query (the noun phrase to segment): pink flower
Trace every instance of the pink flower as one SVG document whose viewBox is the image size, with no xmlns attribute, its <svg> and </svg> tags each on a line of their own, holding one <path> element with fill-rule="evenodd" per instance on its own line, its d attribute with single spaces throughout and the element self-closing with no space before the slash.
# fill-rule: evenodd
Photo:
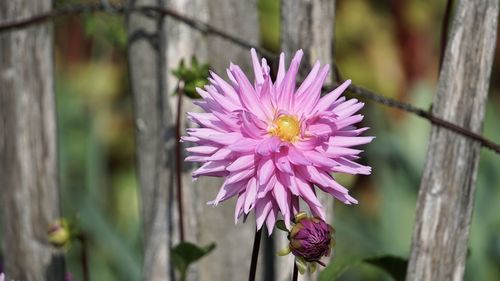
<svg viewBox="0 0 500 281">
<path fill-rule="evenodd" d="M 198 124 L 201 128 L 190 128 L 183 140 L 192 142 L 198 145 L 187 149 L 190 153 L 186 161 L 203 162 L 202 166 L 193 173 L 193 178 L 204 176 L 224 177 L 225 181 L 214 201 L 208 203 L 215 205 L 232 197 L 236 197 L 235 221 L 254 210 L 258 230 L 266 222 L 270 234 L 280 213 L 289 229 L 291 219 L 299 210 L 299 198 L 305 201 L 313 214 L 325 220 L 325 215 L 321 204 L 316 195 L 316 187 L 347 204 L 358 203 L 349 193 L 347 189 L 336 182 L 330 173 L 370 174 L 371 168 L 354 162 L 362 151 L 351 147 L 371 142 L 374 137 L 359 137 L 367 128 L 357 129 L 354 125 L 362 120 L 363 116 L 355 113 L 365 105 L 355 99 L 348 100 L 340 96 L 350 84 L 348 80 L 325 96 L 320 96 L 323 84 L 329 72 L 329 65 L 321 67 L 318 61 L 302 84 L 296 89 L 296 77 L 303 52 L 299 49 L 286 72 L 283 53 L 280 57 L 279 67 L 275 81 L 271 80 L 269 67 L 265 59 L 260 62 L 253 48 L 251 52 L 255 78 L 253 86 L 238 66 L 231 64 L 227 72 L 230 82 L 225 81 L 215 73 L 211 73 L 210 84 L 203 89 L 197 89 L 203 100 L 195 102 L 206 113 L 188 113 L 189 118 Z"/>
</svg>

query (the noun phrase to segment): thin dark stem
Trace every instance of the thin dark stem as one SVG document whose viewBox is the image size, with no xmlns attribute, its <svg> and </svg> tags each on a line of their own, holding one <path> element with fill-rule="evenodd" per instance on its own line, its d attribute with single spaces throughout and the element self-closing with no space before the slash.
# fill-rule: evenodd
<svg viewBox="0 0 500 281">
<path fill-rule="evenodd" d="M 441 69 L 443 63 L 445 51 L 446 48 L 449 29 L 450 22 L 451 12 L 454 2 L 453 0 L 447 0 L 447 3 L 444 16 L 443 19 L 441 28 L 441 32 L 440 55 L 439 69 Z"/>
<path fill-rule="evenodd" d="M 31 17 L 0 24 L 0 33 L 27 27 L 31 25 L 38 24 L 62 16 L 74 14 L 97 12 L 108 12 L 112 11 L 114 15 L 138 12 L 148 16 L 168 16 L 193 28 L 205 34 L 211 34 L 225 39 L 239 46 L 246 48 L 255 48 L 257 52 L 275 62 L 278 56 L 245 40 L 229 34 L 220 29 L 201 21 L 186 16 L 169 9 L 161 7 L 147 6 L 143 6 L 130 9 L 124 6 L 110 4 L 108 8 L 100 4 L 88 4 L 84 5 L 73 5 L 57 8 L 51 11 L 35 15 Z M 351 85 L 350 90 L 359 96 L 387 106 L 399 109 L 416 115 L 429 121 L 434 124 L 445 128 L 475 140 L 479 142 L 482 146 L 490 149 L 496 153 L 500 153 L 500 145 L 478 134 L 458 125 L 454 124 L 436 116 L 429 112 L 409 104 L 398 101 L 360 87 L 355 85 Z M 442 41 L 441 53 L 444 53 L 451 13 L 453 5 L 453 0 L 448 0 L 446 11 L 443 22 Z"/>
<path fill-rule="evenodd" d="M 260 244 L 262 233 L 262 228 L 257 231 L 256 230 L 253 246 L 249 276 L 249 281 L 255 281 L 256 271 L 257 267 L 257 263 L 259 254 Z"/>
<path fill-rule="evenodd" d="M 80 241 L 81 247 L 80 256 L 81 268 L 82 266 L 83 281 L 89 281 L 90 279 L 90 275 L 88 257 L 88 245 L 87 240 L 84 234 L 80 234 L 79 236 L 78 234 L 78 240 Z"/>
<path fill-rule="evenodd" d="M 185 238 L 184 229 L 183 201 L 182 190 L 182 165 L 183 167 L 182 158 L 182 144 L 180 141 L 181 135 L 182 107 L 183 91 L 182 87 L 178 86 L 178 101 L 177 105 L 176 128 L 176 149 L 175 153 L 176 161 L 176 186 L 177 200 L 179 220 L 179 229 L 180 241 L 183 242 Z"/>
<path fill-rule="evenodd" d="M 292 281 L 297 281 L 298 279 L 298 268 L 296 263 L 294 259 L 294 265 L 293 270 Z"/>
</svg>

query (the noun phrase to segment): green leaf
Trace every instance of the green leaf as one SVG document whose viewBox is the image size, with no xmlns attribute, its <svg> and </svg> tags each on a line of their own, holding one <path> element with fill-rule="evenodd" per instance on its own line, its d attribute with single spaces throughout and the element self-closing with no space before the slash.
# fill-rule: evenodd
<svg viewBox="0 0 500 281">
<path fill-rule="evenodd" d="M 407 264 L 407 260 L 403 258 L 389 255 L 381 255 L 383 256 L 363 257 L 350 256 L 344 257 L 338 257 L 331 261 L 319 275 L 319 281 L 328 281 L 337 280 L 345 271 L 362 263 L 367 263 L 377 267 L 383 270 L 391 276 L 395 281 L 400 281 L 405 280 Z"/>
<path fill-rule="evenodd" d="M 275 225 L 276 225 L 277 228 L 283 231 L 288 232 L 289 230 L 287 229 L 285 224 L 283 220 L 278 220 Z"/>
<path fill-rule="evenodd" d="M 212 243 L 204 247 L 201 247 L 195 244 L 188 242 L 183 242 L 171 249 L 171 256 L 174 267 L 178 270 L 181 276 L 181 280 L 185 280 L 186 274 L 189 266 L 204 256 L 208 254 L 215 249 L 216 245 Z"/>
<path fill-rule="evenodd" d="M 192 99 L 198 99 L 202 97 L 196 92 L 196 88 L 202 88 L 208 83 L 209 69 L 209 64 L 200 64 L 196 57 L 192 57 L 191 61 L 190 66 L 186 66 L 184 60 L 181 60 L 178 67 L 171 72 L 175 77 L 184 82 L 184 87 L 183 91 L 186 96 Z"/>
<path fill-rule="evenodd" d="M 345 256 L 343 257 L 337 257 L 328 264 L 324 269 L 324 270 L 319 273 L 319 281 L 332 281 L 338 279 L 348 268 L 352 267 L 361 263 L 363 259 L 361 257 L 349 256 Z"/>
<path fill-rule="evenodd" d="M 375 266 L 383 270 L 390 275 L 393 279 L 397 281 L 401 281 L 405 280 L 407 265 L 408 261 L 406 259 L 396 256 L 387 255 L 383 256 L 376 257 L 364 259 L 365 262 Z"/>
</svg>

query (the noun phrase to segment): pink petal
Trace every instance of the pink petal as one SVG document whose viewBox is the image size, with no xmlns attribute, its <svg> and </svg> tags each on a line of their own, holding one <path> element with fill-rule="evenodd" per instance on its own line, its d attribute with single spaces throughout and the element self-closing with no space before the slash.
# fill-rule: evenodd
<svg viewBox="0 0 500 281">
<path fill-rule="evenodd" d="M 294 175 L 293 174 L 293 169 L 290 163 L 286 154 L 284 153 L 276 153 L 275 156 L 275 164 L 279 171 L 286 173 Z"/>
<path fill-rule="evenodd" d="M 255 204 L 257 191 L 257 183 L 255 177 L 252 177 L 248 182 L 246 190 L 246 194 L 244 206 L 244 213 L 247 214 L 252 210 Z"/>
<path fill-rule="evenodd" d="M 317 75 L 320 68 L 320 62 L 318 61 L 317 60 L 312 69 L 308 75 L 297 90 L 295 96 L 296 94 L 296 98 L 300 98 L 309 88 L 313 83 L 315 80 Z"/>
<path fill-rule="evenodd" d="M 294 147 L 301 151 L 306 151 L 311 150 L 318 146 L 318 139 L 315 137 L 308 137 L 300 140 L 292 145 L 296 146 Z"/>
<path fill-rule="evenodd" d="M 254 152 L 259 141 L 254 139 L 244 138 L 242 138 L 227 146 L 227 148 L 231 150 L 236 152 L 245 153 Z"/>
<path fill-rule="evenodd" d="M 213 78 L 217 83 L 217 87 L 218 86 L 223 90 L 224 94 L 234 102 L 239 104 L 239 100 L 238 95 L 235 89 L 214 72 L 210 72 L 210 73 Z"/>
<path fill-rule="evenodd" d="M 278 88 L 280 87 L 282 81 L 285 76 L 286 69 L 285 68 L 285 57 L 284 53 L 281 53 L 280 56 L 279 61 L 279 65 L 277 73 L 277 75 L 275 83 L 275 87 Z"/>
<path fill-rule="evenodd" d="M 220 189 L 216 197 L 213 201 L 207 203 L 215 206 L 224 201 L 232 197 L 241 191 L 246 185 L 240 182 L 239 183 L 233 184 L 228 184 L 224 183 Z"/>
<path fill-rule="evenodd" d="M 312 163 L 303 155 L 302 151 L 301 151 L 297 149 L 292 145 L 290 145 L 288 151 L 288 159 L 292 164 L 299 165 L 309 165 Z"/>
<path fill-rule="evenodd" d="M 233 158 L 234 157 L 229 157 L 233 154 L 234 154 L 232 150 L 221 148 L 220 150 L 215 153 L 211 156 L 207 158 L 208 161 L 227 160 L 229 160 L 229 158 Z"/>
<path fill-rule="evenodd" d="M 259 63 L 259 60 L 256 52 L 254 48 L 252 48 L 251 51 L 251 55 L 253 67 L 255 78 L 255 83 L 258 84 L 262 84 L 264 81 L 264 79 L 262 71 L 262 67 Z"/>
<path fill-rule="evenodd" d="M 239 194 L 239 196 L 236 203 L 235 212 L 234 214 L 235 224 L 237 223 L 238 219 L 243 213 L 243 207 L 245 199 L 245 196 L 243 192 Z"/>
<path fill-rule="evenodd" d="M 275 199 L 283 216 L 285 224 L 289 229 L 290 227 L 290 222 L 291 222 L 289 214 L 290 207 L 289 205 L 290 199 L 290 195 L 285 189 L 282 184 L 277 181 L 275 186 L 272 192 Z"/>
<path fill-rule="evenodd" d="M 228 166 L 227 166 L 226 170 L 230 172 L 234 172 L 244 170 L 251 169 L 253 170 L 255 166 L 255 155 L 251 154 L 247 155 L 246 155 L 238 157 L 235 161 Z"/>
<path fill-rule="evenodd" d="M 313 190 L 313 186 L 308 182 L 300 177 L 296 177 L 295 180 L 298 187 L 298 190 L 302 198 L 310 203 L 320 207 L 322 206 L 321 202 L 320 202 L 316 196 L 316 195 Z"/>
<path fill-rule="evenodd" d="M 295 109 L 298 115 L 306 114 L 306 115 L 310 114 L 315 107 L 320 97 L 322 87 L 327 76 L 329 72 L 329 65 L 325 65 L 321 70 L 319 74 L 313 83 L 310 87 L 307 92 L 302 95 L 302 99 L 296 99 L 296 105 Z"/>
<path fill-rule="evenodd" d="M 211 146 L 197 146 L 193 147 L 190 147 L 186 148 L 187 151 L 192 153 L 207 154 L 212 154 L 218 150 L 219 148 Z"/>
<path fill-rule="evenodd" d="M 331 167 L 336 165 L 336 162 L 326 156 L 325 155 L 314 150 L 309 150 L 311 151 L 304 151 L 303 153 L 305 157 L 311 161 L 314 165 L 324 167 Z"/>
<path fill-rule="evenodd" d="M 251 112 L 257 115 L 261 120 L 265 120 L 265 114 L 261 109 L 259 104 L 255 90 L 241 70 L 238 66 L 234 66 L 232 72 L 238 83 L 239 89 L 238 88 L 239 97 L 243 106 L 247 108 Z"/>
<path fill-rule="evenodd" d="M 275 224 L 277 219 L 278 211 L 279 211 L 273 202 L 273 205 L 268 215 L 266 220 L 266 224 L 268 231 L 269 236 L 271 235 L 274 229 Z"/>
<path fill-rule="evenodd" d="M 357 114 L 337 121 L 337 126 L 338 130 L 344 129 L 343 128 L 359 122 L 363 120 L 363 115 Z"/>
<path fill-rule="evenodd" d="M 258 198 L 262 198 L 266 196 L 274 187 L 276 184 L 277 180 L 275 175 L 273 175 L 269 180 L 265 186 L 261 186 L 259 189 L 258 195 L 257 196 Z M 263 187 L 265 188 L 262 188 Z"/>
<path fill-rule="evenodd" d="M 255 148 L 256 152 L 261 155 L 265 156 L 269 156 L 271 153 L 276 152 L 278 151 L 281 141 L 279 138 L 275 137 L 270 137 L 263 139 Z"/>
<path fill-rule="evenodd" d="M 279 96 L 278 102 L 281 108 L 287 110 L 291 107 L 294 93 L 295 92 L 296 78 L 299 66 L 301 60 L 303 55 L 303 51 L 299 49 L 296 53 L 285 76 L 283 81 L 278 88 L 278 98 Z"/>
<path fill-rule="evenodd" d="M 191 173 L 193 177 L 198 177 L 204 175 L 206 176 L 215 175 L 224 174 L 228 174 L 226 173 L 225 172 L 225 167 L 227 166 L 228 162 L 229 161 L 209 161 L 204 164 L 199 168 Z"/>
<path fill-rule="evenodd" d="M 260 229 L 263 225 L 268 215 L 272 208 L 272 200 L 270 196 L 266 197 L 256 201 L 255 212 L 256 219 L 257 229 Z"/>
<path fill-rule="evenodd" d="M 351 137 L 333 136 L 335 137 L 331 137 L 329 141 L 329 145 L 337 146 L 346 147 L 356 146 L 369 143 L 375 138 L 373 137 Z"/>
<path fill-rule="evenodd" d="M 341 94 L 348 88 L 351 83 L 351 80 L 347 80 L 335 89 L 320 99 L 315 109 L 315 111 L 319 112 L 328 110 Z"/>
<path fill-rule="evenodd" d="M 253 170 L 241 170 L 243 171 L 233 173 L 229 173 L 231 174 L 226 178 L 226 183 L 229 184 L 241 181 L 247 179 L 255 174 L 255 171 Z"/>
<path fill-rule="evenodd" d="M 264 157 L 260 159 L 257 172 L 260 186 L 261 185 L 263 185 L 267 184 L 271 177 L 274 173 L 274 164 L 271 158 Z"/>
<path fill-rule="evenodd" d="M 364 103 L 358 102 L 351 106 L 346 108 L 340 109 L 336 108 L 332 111 L 336 114 L 341 118 L 346 118 L 344 117 L 350 116 L 359 111 L 364 105 Z"/>
</svg>

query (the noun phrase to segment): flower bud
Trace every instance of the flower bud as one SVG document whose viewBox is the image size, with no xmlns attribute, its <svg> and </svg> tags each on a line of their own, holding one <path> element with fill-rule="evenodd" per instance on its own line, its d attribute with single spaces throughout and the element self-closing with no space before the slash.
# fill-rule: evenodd
<svg viewBox="0 0 500 281">
<path fill-rule="evenodd" d="M 50 243 L 57 247 L 64 247 L 68 245 L 70 241 L 70 231 L 68 222 L 64 219 L 59 219 L 50 225 L 47 233 L 48 235 L 48 239 Z"/>
<path fill-rule="evenodd" d="M 316 262 L 324 265 L 320 260 L 323 256 L 330 256 L 331 248 L 334 242 L 333 233 L 334 235 L 334 228 L 318 217 L 308 217 L 301 213 L 296 215 L 296 222 L 290 231 L 289 236 L 289 247 L 293 255 L 307 262 Z"/>
</svg>

